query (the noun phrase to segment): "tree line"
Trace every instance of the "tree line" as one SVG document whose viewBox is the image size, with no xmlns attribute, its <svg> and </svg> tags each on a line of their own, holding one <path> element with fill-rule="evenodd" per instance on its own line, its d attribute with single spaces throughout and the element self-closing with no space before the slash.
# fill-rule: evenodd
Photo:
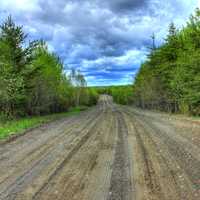
<svg viewBox="0 0 200 200">
<path fill-rule="evenodd" d="M 64 65 L 61 59 L 56 54 L 49 51 L 46 43 L 42 40 L 36 41 L 27 41 L 27 34 L 23 32 L 23 27 L 16 25 L 10 16 L 0 25 L 0 111 L 2 116 L 9 117 L 18 117 L 30 115 L 39 115 L 57 112 L 67 111 L 70 107 L 84 105 L 92 105 L 96 103 L 98 98 L 97 92 L 92 89 L 87 88 L 87 84 L 85 79 L 81 72 L 74 70 L 67 76 L 64 70 Z"/>
<path fill-rule="evenodd" d="M 101 94 L 107 94 L 112 96 L 115 103 L 121 104 L 124 105 L 128 105 L 133 103 L 133 89 L 132 85 L 123 85 L 121 86 L 108 86 L 96 87 L 92 88 L 100 95 Z"/>
<path fill-rule="evenodd" d="M 169 27 L 168 34 L 163 44 L 157 48 L 155 45 L 155 38 L 153 36 L 153 45 L 146 61 L 142 65 L 137 75 L 133 85 L 134 93 L 134 101 L 136 105 L 142 108 L 153 109 L 158 109 L 163 111 L 172 112 L 187 113 L 196 115 L 200 115 L 200 10 L 196 8 L 196 12 L 190 18 L 185 26 L 181 30 L 177 29 L 173 22 Z"/>
<path fill-rule="evenodd" d="M 156 109 L 169 112 L 173 112 L 188 113 L 196 115 L 200 115 L 200 10 L 197 8 L 195 14 L 191 16 L 186 25 L 181 30 L 177 29 L 173 22 L 170 24 L 168 33 L 163 44 L 158 47 L 155 44 L 155 36 L 152 37 L 153 43 L 146 60 L 142 65 L 134 81 L 134 85 L 120 86 L 98 87 L 88 87 L 85 78 L 81 72 L 74 69 L 67 76 L 65 72 L 65 67 L 62 61 L 56 54 L 49 51 L 46 42 L 42 40 L 32 41 L 28 41 L 28 37 L 21 26 L 16 25 L 10 16 L 0 25 L 0 114 L 6 117 L 18 117 L 30 115 L 40 115 L 66 111 L 71 107 L 83 105 L 89 106 L 96 104 L 100 94 L 108 94 L 113 96 L 115 102 L 121 104 L 134 104 L 142 108 L 151 109 Z"/>
</svg>

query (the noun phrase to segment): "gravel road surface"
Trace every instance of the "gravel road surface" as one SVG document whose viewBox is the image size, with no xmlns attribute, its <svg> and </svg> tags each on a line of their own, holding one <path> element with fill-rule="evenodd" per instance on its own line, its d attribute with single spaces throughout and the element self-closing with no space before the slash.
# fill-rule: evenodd
<svg viewBox="0 0 200 200">
<path fill-rule="evenodd" d="M 112 97 L 105 95 L 101 95 L 98 105 L 78 115 L 55 121 L 30 131 L 10 142 L 0 145 L 0 200 L 37 200 L 200 200 L 200 121 L 191 119 L 146 111 L 139 110 L 132 107 L 124 106 L 120 106 L 113 103 Z"/>
</svg>

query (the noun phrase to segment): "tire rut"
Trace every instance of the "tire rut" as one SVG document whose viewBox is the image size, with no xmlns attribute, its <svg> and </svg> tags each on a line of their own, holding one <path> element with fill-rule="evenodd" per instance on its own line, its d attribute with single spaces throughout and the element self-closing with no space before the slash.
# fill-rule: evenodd
<svg viewBox="0 0 200 200">
<path fill-rule="evenodd" d="M 54 145 L 53 147 L 50 143 L 49 147 L 50 149 L 47 148 L 47 150 L 45 154 L 41 154 L 42 157 L 40 158 L 34 159 L 34 163 L 35 162 L 29 169 L 27 166 L 24 166 L 25 172 L 17 177 L 17 178 L 12 184 L 7 186 L 7 187 L 8 188 L 1 192 L 0 197 L 0 198 L 4 199 L 8 198 L 9 199 L 13 199 L 15 198 L 15 194 L 20 192 L 33 178 L 42 172 L 42 169 L 45 169 L 45 166 L 47 166 L 53 162 L 54 162 L 51 157 L 52 155 L 49 153 L 53 152 L 57 153 L 55 150 Z M 63 138 L 64 134 L 62 134 L 59 138 L 52 142 L 56 145 L 59 144 L 59 141 L 64 141 Z M 89 118 L 91 119 L 85 124 L 84 124 L 82 132 L 93 120 L 94 122 L 93 118 Z M 75 139 L 79 136 L 75 135 L 74 139 Z M 9 197 L 5 197 L 7 196 L 8 193 Z M 96 118 L 95 121 L 97 120 Z M 57 158 L 60 159 L 59 157 Z M 59 155 L 59 151 L 58 154 Z"/>
<path fill-rule="evenodd" d="M 129 156 L 127 150 L 127 139 L 128 133 L 125 121 L 123 118 L 122 114 L 118 111 L 117 115 L 118 127 L 118 138 L 117 143 L 115 149 L 115 153 L 111 179 L 109 194 L 107 200 L 129 200 L 133 199 L 132 192 L 132 184 L 130 178 L 130 167 Z"/>
<path fill-rule="evenodd" d="M 150 138 L 157 148 L 157 152 L 161 152 L 159 154 L 161 158 L 163 165 L 161 165 L 165 168 L 167 167 L 170 173 L 170 176 L 173 177 L 173 181 L 175 186 L 174 191 L 177 190 L 177 194 L 179 194 L 179 197 L 173 197 L 178 200 L 184 198 L 194 200 L 198 199 L 199 193 L 199 182 L 198 182 L 200 174 L 200 165 L 199 161 L 186 151 L 185 146 L 179 142 L 174 140 L 168 133 L 160 129 L 153 124 L 149 118 L 134 113 L 130 113 L 130 111 L 125 111 L 135 119 L 146 132 L 146 136 L 150 137 Z M 167 157 L 163 157 L 164 154 Z"/>
<path fill-rule="evenodd" d="M 200 150 L 198 144 L 190 140 L 189 136 L 183 135 L 169 123 L 158 116 L 149 114 L 144 111 L 135 111 L 131 107 L 115 105 L 112 99 L 109 95 L 102 95 L 97 106 L 87 112 L 75 117 L 51 123 L 28 133 L 7 144 L 0 146 L 0 200 L 7 200 L 98 200 L 200 200 L 200 158 L 199 154 Z"/>
<path fill-rule="evenodd" d="M 101 116 L 97 116 L 99 117 L 94 121 L 93 120 L 93 125 L 81 139 L 65 158 L 56 169 L 49 177 L 45 183 L 42 186 L 34 195 L 32 198 L 34 200 L 34 199 L 37 200 L 42 192 L 47 189 L 54 177 L 58 175 L 60 172 L 66 165 L 70 160 L 79 150 L 88 140 L 92 135 L 97 128 L 96 123 L 101 119 L 102 115 Z"/>
</svg>

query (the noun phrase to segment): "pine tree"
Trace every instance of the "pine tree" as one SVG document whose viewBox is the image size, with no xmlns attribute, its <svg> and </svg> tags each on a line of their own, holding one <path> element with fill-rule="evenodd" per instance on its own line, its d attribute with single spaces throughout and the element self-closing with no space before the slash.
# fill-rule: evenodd
<svg viewBox="0 0 200 200">
<path fill-rule="evenodd" d="M 8 54 L 6 59 L 9 60 L 11 65 L 12 65 L 13 71 L 13 72 L 18 73 L 19 73 L 23 70 L 25 63 L 25 53 L 22 47 L 24 44 L 27 37 L 27 36 L 23 31 L 23 27 L 21 26 L 17 26 L 13 21 L 11 16 L 9 16 L 4 23 L 0 26 L 1 32 L 1 41 L 6 44 L 9 50 L 9 54 Z"/>
</svg>

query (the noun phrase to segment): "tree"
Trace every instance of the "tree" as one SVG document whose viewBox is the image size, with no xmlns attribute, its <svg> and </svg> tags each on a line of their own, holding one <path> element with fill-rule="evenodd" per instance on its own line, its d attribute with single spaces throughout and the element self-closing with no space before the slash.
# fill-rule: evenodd
<svg viewBox="0 0 200 200">
<path fill-rule="evenodd" d="M 25 53 L 22 47 L 25 41 L 26 36 L 23 32 L 22 27 L 16 26 L 10 15 L 6 20 L 0 27 L 0 55 L 1 53 L 0 59 L 1 83 L 4 87 L 1 88 L 1 92 L 2 108 L 5 114 L 9 116 L 14 115 L 18 112 L 22 112 L 23 104 L 25 100 L 25 82 L 23 77 L 22 72 L 25 67 L 25 59 L 26 61 Z"/>
<path fill-rule="evenodd" d="M 170 112 L 180 112 L 185 113 L 200 114 L 200 66 L 200 62 L 199 58 L 200 52 L 200 10 L 197 8 L 195 15 L 191 16 L 189 21 L 186 26 L 181 30 L 177 30 L 173 22 L 170 24 L 168 34 L 163 44 L 155 50 L 151 50 L 147 60 L 142 66 L 136 77 L 134 84 L 134 97 L 136 105 L 137 105 L 143 108 L 149 108 L 158 109 Z"/>
<path fill-rule="evenodd" d="M 75 69 L 72 69 L 70 76 L 71 83 L 74 85 L 75 89 L 74 91 L 75 105 L 78 106 L 81 104 L 87 104 L 88 99 L 87 96 L 87 91 L 85 89 L 87 85 L 86 81 L 84 77 L 81 73 L 80 70 L 76 71 Z"/>
</svg>

